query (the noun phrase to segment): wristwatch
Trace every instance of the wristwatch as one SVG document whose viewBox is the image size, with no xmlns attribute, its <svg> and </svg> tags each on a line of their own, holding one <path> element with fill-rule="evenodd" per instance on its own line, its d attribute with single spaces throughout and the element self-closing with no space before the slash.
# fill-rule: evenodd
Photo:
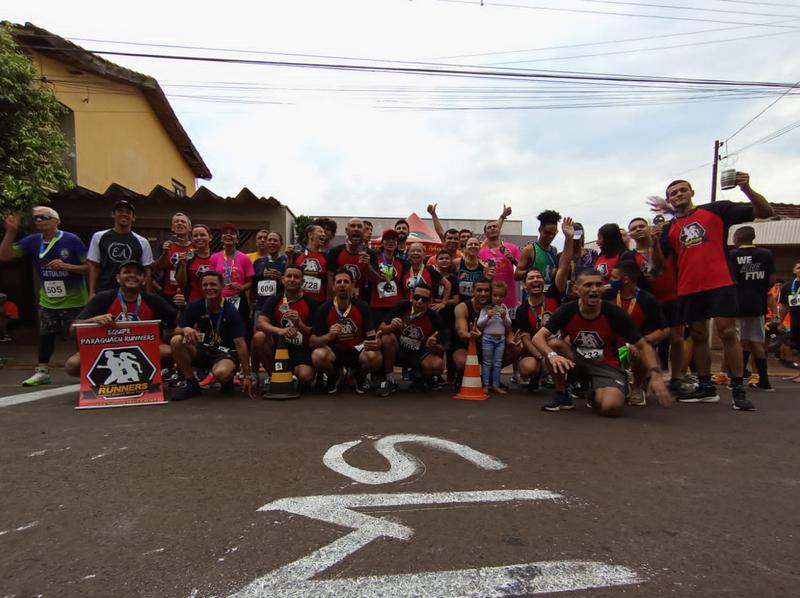
<svg viewBox="0 0 800 598">
<path fill-rule="evenodd" d="M 549 360 L 551 360 L 555 357 L 558 356 L 557 352 L 553 351 L 551 351 L 547 353 L 546 356 Z"/>
</svg>

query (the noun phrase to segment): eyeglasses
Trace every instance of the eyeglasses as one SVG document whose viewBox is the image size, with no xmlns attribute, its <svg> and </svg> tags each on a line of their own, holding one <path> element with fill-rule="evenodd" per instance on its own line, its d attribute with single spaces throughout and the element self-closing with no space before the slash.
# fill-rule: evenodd
<svg viewBox="0 0 800 598">
<path fill-rule="evenodd" d="M 33 216 L 33 221 L 36 222 L 41 222 L 48 221 L 53 219 L 53 217 L 46 215 L 38 214 Z"/>
<path fill-rule="evenodd" d="M 424 303 L 426 303 L 430 301 L 430 297 L 426 296 L 418 295 L 414 294 L 413 296 L 412 294 L 412 299 L 416 301 L 420 301 Z"/>
</svg>

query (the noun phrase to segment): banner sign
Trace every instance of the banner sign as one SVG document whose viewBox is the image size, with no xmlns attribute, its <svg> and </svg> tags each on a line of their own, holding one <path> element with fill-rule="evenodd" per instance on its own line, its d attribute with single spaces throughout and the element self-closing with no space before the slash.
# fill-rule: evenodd
<svg viewBox="0 0 800 598">
<path fill-rule="evenodd" d="M 78 409 L 136 405 L 165 404 L 161 374 L 159 346 L 160 342 L 159 321 L 126 321 L 104 326 L 93 324 L 75 324 L 79 348 L 81 377 Z"/>
</svg>

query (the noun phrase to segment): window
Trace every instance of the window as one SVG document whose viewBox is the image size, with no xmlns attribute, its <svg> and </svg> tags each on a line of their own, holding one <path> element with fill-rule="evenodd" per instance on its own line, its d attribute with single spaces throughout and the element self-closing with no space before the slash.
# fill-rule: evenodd
<svg viewBox="0 0 800 598">
<path fill-rule="evenodd" d="M 173 191 L 177 196 L 182 197 L 186 197 L 186 189 L 185 185 L 174 179 L 172 179 L 172 187 Z"/>
</svg>

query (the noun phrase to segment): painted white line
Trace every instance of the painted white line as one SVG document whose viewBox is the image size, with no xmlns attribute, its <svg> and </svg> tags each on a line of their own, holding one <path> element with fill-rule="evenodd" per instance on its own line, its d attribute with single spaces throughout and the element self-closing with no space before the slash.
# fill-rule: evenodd
<svg viewBox="0 0 800 598">
<path fill-rule="evenodd" d="M 411 477 L 424 468 L 423 464 L 415 457 L 396 446 L 402 443 L 416 443 L 428 447 L 451 452 L 485 470 L 501 470 L 507 467 L 504 463 L 494 457 L 459 443 L 431 436 L 402 434 L 385 436 L 374 443 L 376 451 L 388 461 L 390 466 L 388 471 L 368 471 L 351 466 L 344 460 L 344 452 L 360 444 L 360 440 L 347 442 L 332 446 L 323 457 L 323 463 L 332 470 L 363 484 L 378 485 L 400 481 Z"/>
<path fill-rule="evenodd" d="M 15 531 L 22 531 L 30 529 L 38 525 L 39 521 L 33 521 L 16 528 Z"/>
<path fill-rule="evenodd" d="M 36 391 L 28 393 L 23 393 L 0 398 L 0 408 L 53 397 L 78 392 L 80 388 L 80 384 L 75 384 L 66 386 L 44 390 Z"/>
<path fill-rule="evenodd" d="M 42 450 L 32 452 L 27 455 L 29 457 L 41 456 L 47 453 L 47 448 Z"/>
<path fill-rule="evenodd" d="M 352 578 L 302 581 L 289 579 L 270 579 L 256 587 L 249 587 L 234 595 L 237 598 L 306 598 L 310 596 L 336 598 L 372 598 L 376 596 L 390 596 L 394 598 L 504 598 L 605 587 L 635 584 L 645 581 L 633 569 L 592 561 L 549 561 L 507 566 Z"/>
</svg>

